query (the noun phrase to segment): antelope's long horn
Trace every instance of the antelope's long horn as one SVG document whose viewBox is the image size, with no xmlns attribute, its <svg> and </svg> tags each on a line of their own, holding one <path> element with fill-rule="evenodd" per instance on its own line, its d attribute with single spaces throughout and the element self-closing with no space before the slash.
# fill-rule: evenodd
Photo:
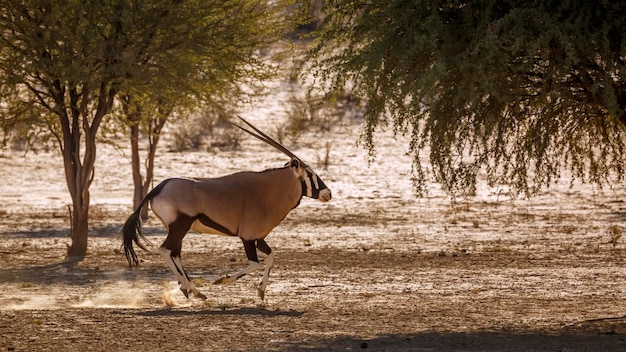
<svg viewBox="0 0 626 352">
<path fill-rule="evenodd" d="M 262 141 L 272 146 L 285 154 L 290 157 L 294 158 L 298 160 L 304 164 L 302 160 L 289 150 L 285 147 L 279 143 L 257 128 L 249 122 L 242 118 L 242 117 L 238 115 L 236 116 L 253 129 L 256 133 L 253 132 L 237 124 L 230 122 L 235 126 Z"/>
</svg>

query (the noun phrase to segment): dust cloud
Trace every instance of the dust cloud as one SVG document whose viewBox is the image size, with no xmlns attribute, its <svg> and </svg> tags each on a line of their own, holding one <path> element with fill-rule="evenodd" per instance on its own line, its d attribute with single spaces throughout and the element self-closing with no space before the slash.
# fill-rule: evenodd
<svg viewBox="0 0 626 352">
<path fill-rule="evenodd" d="M 44 294 L 32 294 L 25 290 L 21 291 L 21 294 L 14 293 L 9 297 L 4 297 L 5 304 L 0 307 L 0 310 L 49 310 L 73 308 L 109 308 L 128 309 L 145 308 L 150 306 L 141 290 L 137 290 L 134 284 L 126 281 L 107 283 L 107 284 L 96 289 L 75 299 L 75 294 L 68 294 L 60 287 L 55 287 L 50 289 Z"/>
</svg>

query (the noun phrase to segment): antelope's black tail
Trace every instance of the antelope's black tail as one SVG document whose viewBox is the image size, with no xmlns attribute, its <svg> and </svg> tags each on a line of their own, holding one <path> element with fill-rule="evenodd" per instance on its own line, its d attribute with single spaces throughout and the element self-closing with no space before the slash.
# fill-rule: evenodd
<svg viewBox="0 0 626 352">
<path fill-rule="evenodd" d="M 150 191 L 144 198 L 137 208 L 127 219 L 122 229 L 124 253 L 129 264 L 129 266 L 137 266 L 139 262 L 137 255 L 133 247 L 133 242 L 137 244 L 143 250 L 149 251 L 145 244 L 151 245 L 150 243 L 143 234 L 142 227 L 141 216 L 140 216 L 142 208 L 151 200 L 158 195 L 169 180 L 165 180 Z"/>
</svg>

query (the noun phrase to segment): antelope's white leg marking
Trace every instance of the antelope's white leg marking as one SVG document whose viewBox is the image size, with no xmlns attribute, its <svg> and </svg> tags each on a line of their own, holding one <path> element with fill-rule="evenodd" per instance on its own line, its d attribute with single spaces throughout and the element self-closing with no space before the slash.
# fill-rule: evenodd
<svg viewBox="0 0 626 352">
<path fill-rule="evenodd" d="M 230 275 L 223 276 L 215 281 L 214 280 L 214 284 L 221 284 L 230 283 L 234 282 L 240 278 L 257 270 L 260 266 L 259 262 L 249 261 L 250 265 L 246 268 L 234 274 Z"/>
<path fill-rule="evenodd" d="M 177 268 L 176 264 L 173 259 L 171 255 L 171 250 L 167 249 L 163 247 L 160 247 L 159 251 L 163 259 L 166 264 L 174 274 L 175 275 L 178 282 L 182 283 L 184 280 L 181 268 Z"/>
<path fill-rule="evenodd" d="M 176 266 L 180 268 L 183 274 L 182 277 L 183 277 L 183 281 L 181 283 L 181 290 L 183 290 L 183 293 L 187 292 L 187 296 L 191 291 L 196 297 L 201 297 L 201 294 L 197 289 L 193 283 L 188 277 L 185 271 L 183 266 L 181 257 L 173 257 L 173 260 L 176 265 Z"/>
<path fill-rule="evenodd" d="M 266 289 L 269 279 L 269 275 L 274 263 L 275 257 L 275 252 L 273 251 L 267 256 L 266 261 L 265 268 L 263 276 L 258 289 L 258 293 L 262 301 L 263 299 L 264 301 L 264 297 Z"/>
<path fill-rule="evenodd" d="M 189 292 L 193 293 L 195 297 L 200 298 L 206 299 L 207 297 L 201 293 L 199 291 L 191 281 L 189 280 L 182 264 L 182 261 L 180 257 L 171 257 L 171 250 L 161 247 L 160 252 L 165 262 L 170 269 L 175 275 L 180 285 L 180 289 L 187 298 L 189 297 Z"/>
</svg>

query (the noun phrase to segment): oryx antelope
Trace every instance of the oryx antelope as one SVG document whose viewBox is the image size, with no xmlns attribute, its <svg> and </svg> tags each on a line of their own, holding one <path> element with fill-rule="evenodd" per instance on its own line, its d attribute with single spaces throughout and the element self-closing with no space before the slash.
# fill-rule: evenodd
<svg viewBox="0 0 626 352">
<path fill-rule="evenodd" d="M 255 131 L 253 132 L 238 125 L 236 126 L 289 156 L 291 160 L 283 167 L 257 172 L 241 172 L 215 178 L 173 178 L 164 180 L 149 192 L 123 226 L 123 244 L 126 257 L 131 267 L 138 264 L 138 259 L 133 246 L 134 241 L 141 249 L 148 250 L 140 238 L 147 242 L 142 233 L 140 211 L 150 201 L 152 210 L 163 224 L 167 232 L 167 237 L 160 247 L 160 254 L 179 282 L 181 291 L 187 298 L 191 292 L 198 298 L 207 299 L 194 285 L 184 269 L 181 258 L 182 240 L 190 229 L 202 233 L 237 236 L 242 240 L 249 266 L 239 272 L 219 278 L 215 284 L 232 282 L 260 268 L 257 249 L 266 255 L 264 273 L 258 289 L 259 295 L 263 301 L 275 255 L 264 238 L 280 223 L 291 210 L 298 206 L 302 197 L 307 196 L 325 202 L 331 200 L 331 191 L 310 167 L 286 148 L 240 117 L 238 117 Z"/>
</svg>

